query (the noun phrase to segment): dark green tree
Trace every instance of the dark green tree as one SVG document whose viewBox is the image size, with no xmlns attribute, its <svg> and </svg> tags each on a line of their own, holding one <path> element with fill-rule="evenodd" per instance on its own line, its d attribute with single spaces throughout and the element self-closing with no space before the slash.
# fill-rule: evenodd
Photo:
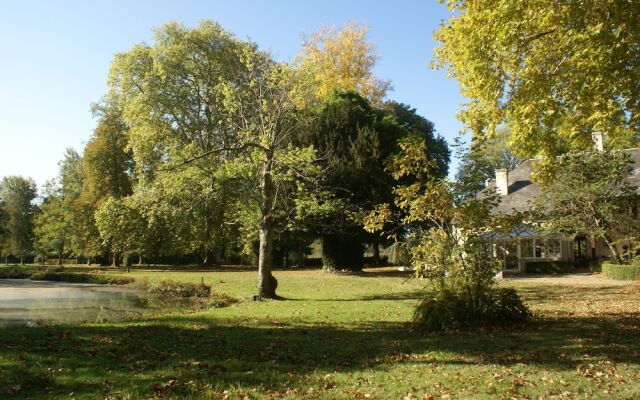
<svg viewBox="0 0 640 400">
<path fill-rule="evenodd" d="M 6 251 L 5 256 L 12 254 L 20 259 L 21 263 L 24 264 L 24 257 L 30 254 L 33 248 L 33 219 L 37 208 L 33 203 L 37 194 L 37 188 L 35 183 L 32 179 L 19 176 L 4 177 L 0 183 L 0 196 L 6 217 L 6 221 L 4 238 Z"/>
</svg>

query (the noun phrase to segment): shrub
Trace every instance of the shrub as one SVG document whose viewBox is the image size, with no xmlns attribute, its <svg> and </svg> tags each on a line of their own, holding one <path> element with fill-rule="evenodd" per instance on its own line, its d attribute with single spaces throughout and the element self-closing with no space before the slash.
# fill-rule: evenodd
<svg viewBox="0 0 640 400">
<path fill-rule="evenodd" d="M 598 260 L 589 260 L 589 264 L 588 264 L 590 272 L 602 272 L 602 262 Z"/>
<path fill-rule="evenodd" d="M 209 297 L 211 293 L 211 287 L 203 283 L 198 284 L 185 282 L 180 282 L 169 280 L 163 280 L 161 281 L 148 283 L 146 286 L 146 290 L 151 293 L 157 294 L 163 296 L 170 297 L 189 298 L 198 297 L 202 298 Z"/>
<path fill-rule="evenodd" d="M 128 284 L 134 281 L 133 278 L 99 274 L 83 273 L 61 272 L 53 272 L 46 271 L 42 272 L 36 272 L 31 275 L 29 279 L 33 280 L 56 281 L 79 283 L 102 284 L 115 285 L 123 285 Z"/>
<path fill-rule="evenodd" d="M 554 274 L 565 273 L 573 271 L 574 267 L 572 262 L 568 261 L 537 261 L 533 262 L 526 262 L 526 273 L 535 273 Z"/>
<path fill-rule="evenodd" d="M 615 264 L 607 262 L 602 263 L 602 274 L 606 277 L 610 279 L 621 280 L 635 280 L 640 279 L 640 265 L 635 262 L 635 259 L 632 265 L 623 265 Z"/>
<path fill-rule="evenodd" d="M 230 305 L 238 303 L 238 299 L 235 298 L 223 293 L 214 291 L 211 295 L 211 299 L 208 303 L 210 308 L 222 308 L 230 306 Z"/>
<path fill-rule="evenodd" d="M 0 268 L 0 279 L 26 279 L 30 277 L 34 270 L 27 270 L 23 268 Z"/>
<path fill-rule="evenodd" d="M 515 290 L 506 288 L 491 290 L 477 305 L 472 301 L 470 296 L 448 290 L 439 290 L 436 295 L 425 298 L 415 311 L 414 322 L 419 329 L 430 331 L 442 331 L 465 328 L 478 327 L 489 327 L 504 326 L 526 322 L 531 317 L 531 313 L 527 307 L 522 301 Z"/>
</svg>

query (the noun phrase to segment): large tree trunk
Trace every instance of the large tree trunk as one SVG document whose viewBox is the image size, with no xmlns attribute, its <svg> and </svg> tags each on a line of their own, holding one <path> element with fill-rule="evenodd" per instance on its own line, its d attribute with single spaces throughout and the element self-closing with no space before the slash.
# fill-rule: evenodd
<svg viewBox="0 0 640 400">
<path fill-rule="evenodd" d="M 275 189 L 271 173 L 272 165 L 272 159 L 268 157 L 264 167 L 262 179 L 262 197 L 261 218 L 259 232 L 259 249 L 258 270 L 259 274 L 258 285 L 258 298 L 276 298 L 276 294 L 277 280 L 271 275 L 272 265 L 273 227 L 273 212 L 275 196 Z"/>
<path fill-rule="evenodd" d="M 607 235 L 605 234 L 606 235 L 602 235 L 602 237 L 609 248 L 613 256 L 618 264 L 622 264 L 622 259 L 615 244 L 611 238 Z"/>
</svg>

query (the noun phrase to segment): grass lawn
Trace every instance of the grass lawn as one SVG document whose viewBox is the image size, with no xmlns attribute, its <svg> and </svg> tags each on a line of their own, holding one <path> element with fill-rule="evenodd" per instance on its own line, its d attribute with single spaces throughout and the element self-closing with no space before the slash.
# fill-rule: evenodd
<svg viewBox="0 0 640 400">
<path fill-rule="evenodd" d="M 423 282 L 406 279 L 381 268 L 356 275 L 329 274 L 313 270 L 276 271 L 280 294 L 286 300 L 257 302 L 246 300 L 230 307 L 182 314 L 169 314 L 142 321 L 109 324 L 0 329 L 0 398 L 186 398 L 431 399 L 450 398 L 507 399 L 640 398 L 640 287 L 633 284 L 619 285 L 602 280 L 580 285 L 579 281 L 562 282 L 518 279 L 501 283 L 516 288 L 537 315 L 535 321 L 520 329 L 424 335 L 410 331 L 412 311 L 419 298 Z M 136 270 L 129 274 L 137 278 L 203 281 L 230 295 L 245 298 L 254 293 L 257 272 L 234 268 L 209 271 Z"/>
</svg>

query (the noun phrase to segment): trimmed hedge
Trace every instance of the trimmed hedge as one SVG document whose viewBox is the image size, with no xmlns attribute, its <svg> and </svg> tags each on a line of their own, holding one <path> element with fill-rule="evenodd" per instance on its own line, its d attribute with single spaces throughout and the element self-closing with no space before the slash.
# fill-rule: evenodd
<svg viewBox="0 0 640 400">
<path fill-rule="evenodd" d="M 28 269 L 22 268 L 0 268 L 0 279 L 27 279 L 32 275 L 33 271 Z"/>
<path fill-rule="evenodd" d="M 33 280 L 52 281 L 56 281 L 76 283 L 106 284 L 113 285 L 123 285 L 128 284 L 134 281 L 134 279 L 126 277 L 98 274 L 82 273 L 60 272 L 36 272 L 31 275 L 29 279 Z"/>
<path fill-rule="evenodd" d="M 602 264 L 602 275 L 610 279 L 621 280 L 636 280 L 640 279 L 640 265 L 622 265 L 606 262 Z"/>
<path fill-rule="evenodd" d="M 532 262 L 526 262 L 526 272 L 529 273 L 552 274 L 557 274 L 570 272 L 574 270 L 574 264 L 570 261 L 536 261 Z"/>
</svg>

